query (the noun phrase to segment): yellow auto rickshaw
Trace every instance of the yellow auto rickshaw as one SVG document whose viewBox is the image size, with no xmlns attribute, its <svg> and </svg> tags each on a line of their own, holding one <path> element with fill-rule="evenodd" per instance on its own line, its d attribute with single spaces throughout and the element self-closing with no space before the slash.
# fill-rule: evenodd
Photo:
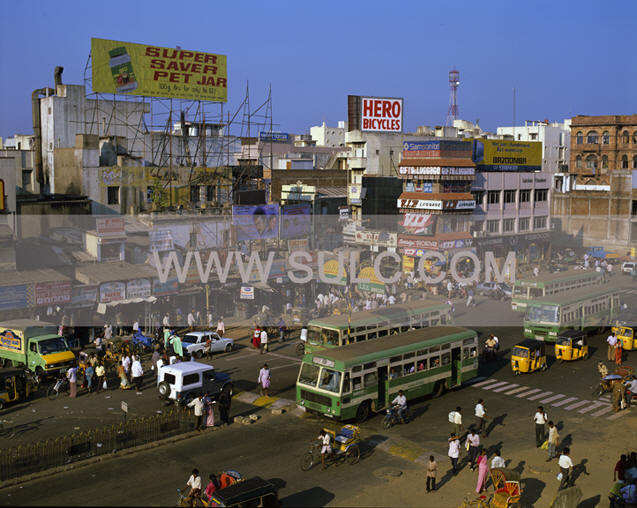
<svg viewBox="0 0 637 508">
<path fill-rule="evenodd" d="M 630 350 L 637 349 L 637 340 L 635 340 L 635 328 L 626 326 L 613 326 L 612 330 L 616 335 L 617 339 L 622 340 L 622 348 L 625 350 Z"/>
<path fill-rule="evenodd" d="M 555 345 L 555 355 L 559 362 L 575 360 L 582 358 L 588 358 L 589 352 L 589 347 L 586 341 L 586 335 L 584 332 L 576 330 L 566 330 L 557 337 Z"/>
<path fill-rule="evenodd" d="M 513 372 L 517 375 L 523 372 L 528 373 L 538 370 L 547 370 L 547 360 L 544 342 L 533 339 L 525 339 L 512 348 L 511 365 Z"/>
<path fill-rule="evenodd" d="M 0 409 L 4 408 L 6 404 L 28 399 L 32 394 L 34 390 L 33 384 L 23 369 L 15 368 L 4 368 L 0 370 Z"/>
</svg>

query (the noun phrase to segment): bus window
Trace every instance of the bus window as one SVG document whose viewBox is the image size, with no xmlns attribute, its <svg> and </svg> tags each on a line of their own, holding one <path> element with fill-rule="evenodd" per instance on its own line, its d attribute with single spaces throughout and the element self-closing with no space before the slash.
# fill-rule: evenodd
<svg viewBox="0 0 637 508">
<path fill-rule="evenodd" d="M 430 352 L 435 352 L 440 351 L 440 346 L 431 346 L 430 348 Z"/>
<path fill-rule="evenodd" d="M 339 372 L 324 368 L 322 378 L 320 383 L 319 388 L 327 390 L 335 393 L 339 392 L 340 385 L 340 381 L 341 373 Z"/>
<path fill-rule="evenodd" d="M 470 353 L 470 349 L 468 348 L 463 348 L 462 355 L 463 360 L 465 360 L 469 358 Z"/>
<path fill-rule="evenodd" d="M 539 297 L 544 296 L 544 293 L 542 288 L 529 288 L 530 297 L 534 298 L 535 297 Z"/>
<path fill-rule="evenodd" d="M 393 357 L 390 358 L 390 363 L 394 364 L 396 363 L 400 363 L 402 360 L 402 356 L 400 355 Z"/>
<path fill-rule="evenodd" d="M 422 357 L 427 355 L 429 351 L 426 349 L 422 350 L 420 350 L 416 353 L 418 357 Z"/>
<path fill-rule="evenodd" d="M 447 315 L 442 315 L 440 321 L 441 324 L 443 325 L 447 324 Z"/>
<path fill-rule="evenodd" d="M 410 327 L 408 326 L 401 326 L 400 330 L 402 334 L 403 333 L 408 331 Z"/>
<path fill-rule="evenodd" d="M 431 326 L 437 326 L 439 324 L 439 320 L 434 318 L 434 319 L 431 320 Z"/>
<path fill-rule="evenodd" d="M 365 340 L 365 333 L 357 335 L 354 338 L 355 342 L 361 342 Z"/>
<path fill-rule="evenodd" d="M 426 360 L 424 359 L 423 359 L 419 361 L 418 362 L 417 370 L 420 371 L 425 370 L 425 364 Z"/>
<path fill-rule="evenodd" d="M 365 331 L 365 327 L 363 326 L 359 327 L 357 327 L 354 329 L 354 333 L 358 334 L 362 332 L 364 333 Z"/>
<path fill-rule="evenodd" d="M 339 344 L 339 331 L 325 329 L 322 333 L 324 339 L 323 343 L 328 345 L 332 345 L 335 346 Z"/>
<path fill-rule="evenodd" d="M 398 329 L 400 328 L 395 327 L 390 329 L 390 334 L 393 335 L 398 334 L 400 330 Z"/>
<path fill-rule="evenodd" d="M 319 367 L 305 362 L 302 366 L 299 376 L 299 383 L 314 387 L 316 386 L 318 380 L 319 374 Z"/>
<path fill-rule="evenodd" d="M 377 387 L 377 377 L 376 372 L 369 372 L 364 375 L 364 386 L 367 387 Z"/>
<path fill-rule="evenodd" d="M 388 334 L 388 330 L 384 329 L 386 330 L 379 330 L 378 332 L 378 336 L 381 337 L 386 336 Z"/>
<path fill-rule="evenodd" d="M 352 380 L 353 391 L 356 391 L 362 389 L 362 381 L 361 377 L 356 376 L 358 377 L 353 377 Z"/>
<path fill-rule="evenodd" d="M 315 326 L 310 326 L 308 332 L 308 341 L 310 344 L 317 345 L 322 345 L 321 338 L 321 330 L 319 327 Z"/>
<path fill-rule="evenodd" d="M 469 339 L 464 339 L 462 343 L 464 347 L 465 346 L 469 346 L 474 344 L 475 339 L 473 338 L 467 338 Z"/>
<path fill-rule="evenodd" d="M 440 366 L 440 357 L 438 356 L 434 356 L 429 359 L 429 369 L 431 369 L 436 368 Z"/>
<path fill-rule="evenodd" d="M 377 332 L 372 332 L 370 334 L 369 332 L 367 339 L 368 337 L 368 340 L 377 338 Z"/>
<path fill-rule="evenodd" d="M 404 361 L 405 360 L 410 359 L 415 357 L 415 353 L 413 352 L 409 353 L 405 353 L 403 356 Z"/>
<path fill-rule="evenodd" d="M 376 362 L 372 362 L 364 364 L 363 369 L 366 370 L 375 369 L 376 367 Z"/>
<path fill-rule="evenodd" d="M 360 372 L 362 370 L 362 366 L 361 365 L 357 365 L 353 367 L 352 368 L 352 372 Z"/>
<path fill-rule="evenodd" d="M 349 373 L 345 373 L 343 384 L 343 393 L 347 393 L 351 392 L 350 374 Z"/>
<path fill-rule="evenodd" d="M 475 347 L 471 347 L 470 350 L 471 351 L 470 354 L 471 358 L 476 358 L 477 356 L 477 348 Z"/>
<path fill-rule="evenodd" d="M 390 380 L 393 379 L 400 377 L 400 366 L 395 366 L 390 368 Z"/>
<path fill-rule="evenodd" d="M 411 362 L 404 365 L 404 375 L 406 375 L 411 374 L 415 372 L 415 363 Z"/>
<path fill-rule="evenodd" d="M 450 364 L 451 360 L 451 354 L 449 353 L 443 353 L 442 356 L 442 365 L 445 366 Z"/>
</svg>

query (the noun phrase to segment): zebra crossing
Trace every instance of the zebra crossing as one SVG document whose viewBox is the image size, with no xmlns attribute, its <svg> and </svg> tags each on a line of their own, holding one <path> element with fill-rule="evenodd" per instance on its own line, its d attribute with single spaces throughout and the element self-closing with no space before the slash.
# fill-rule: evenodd
<svg viewBox="0 0 637 508">
<path fill-rule="evenodd" d="M 546 407 L 552 407 L 567 411 L 572 411 L 578 414 L 596 418 L 603 417 L 610 420 L 615 420 L 629 414 L 631 410 L 623 410 L 613 414 L 610 394 L 605 394 L 594 400 L 587 400 L 577 397 L 522 385 L 492 378 L 487 378 L 471 385 L 472 387 L 530 401 Z"/>
</svg>

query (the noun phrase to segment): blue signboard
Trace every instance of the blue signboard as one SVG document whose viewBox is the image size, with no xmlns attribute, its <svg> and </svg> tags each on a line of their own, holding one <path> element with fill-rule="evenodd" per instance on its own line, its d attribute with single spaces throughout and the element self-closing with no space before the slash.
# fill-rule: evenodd
<svg viewBox="0 0 637 508">
<path fill-rule="evenodd" d="M 286 239 L 303 238 L 310 234 L 311 230 L 311 206 L 308 202 L 301 204 L 282 205 L 282 209 L 280 235 L 280 239 Z"/>
<path fill-rule="evenodd" d="M 279 205 L 271 204 L 273 205 L 253 205 L 249 206 L 233 205 L 233 224 L 235 228 L 238 241 L 272 238 L 278 238 Z"/>
<path fill-rule="evenodd" d="M 288 142 L 290 137 L 288 133 L 272 132 L 267 132 L 261 131 L 259 134 L 259 140 L 269 142 L 271 141 L 276 142 Z"/>
<path fill-rule="evenodd" d="M 17 285 L 0 287 L 0 310 L 4 310 L 25 308 L 29 306 L 29 284 L 21 284 Z"/>
</svg>

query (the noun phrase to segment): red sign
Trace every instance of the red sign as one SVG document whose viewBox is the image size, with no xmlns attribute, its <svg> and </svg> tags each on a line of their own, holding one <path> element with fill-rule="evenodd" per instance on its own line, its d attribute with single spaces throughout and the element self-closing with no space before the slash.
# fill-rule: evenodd
<svg viewBox="0 0 637 508">
<path fill-rule="evenodd" d="M 99 235 L 124 235 L 125 231 L 125 226 L 123 218 L 97 218 L 96 221 L 96 230 Z"/>
<path fill-rule="evenodd" d="M 35 302 L 37 306 L 63 303 L 67 303 L 71 301 L 72 292 L 71 281 L 54 281 L 50 282 L 43 282 L 35 284 Z"/>
<path fill-rule="evenodd" d="M 361 131 L 391 132 L 402 132 L 403 103 L 403 99 L 399 98 L 379 98 L 361 97 Z"/>
<path fill-rule="evenodd" d="M 424 233 L 432 226 L 433 222 L 433 217 L 431 214 L 413 213 L 404 214 L 400 223 L 408 232 L 415 234 Z"/>
</svg>

